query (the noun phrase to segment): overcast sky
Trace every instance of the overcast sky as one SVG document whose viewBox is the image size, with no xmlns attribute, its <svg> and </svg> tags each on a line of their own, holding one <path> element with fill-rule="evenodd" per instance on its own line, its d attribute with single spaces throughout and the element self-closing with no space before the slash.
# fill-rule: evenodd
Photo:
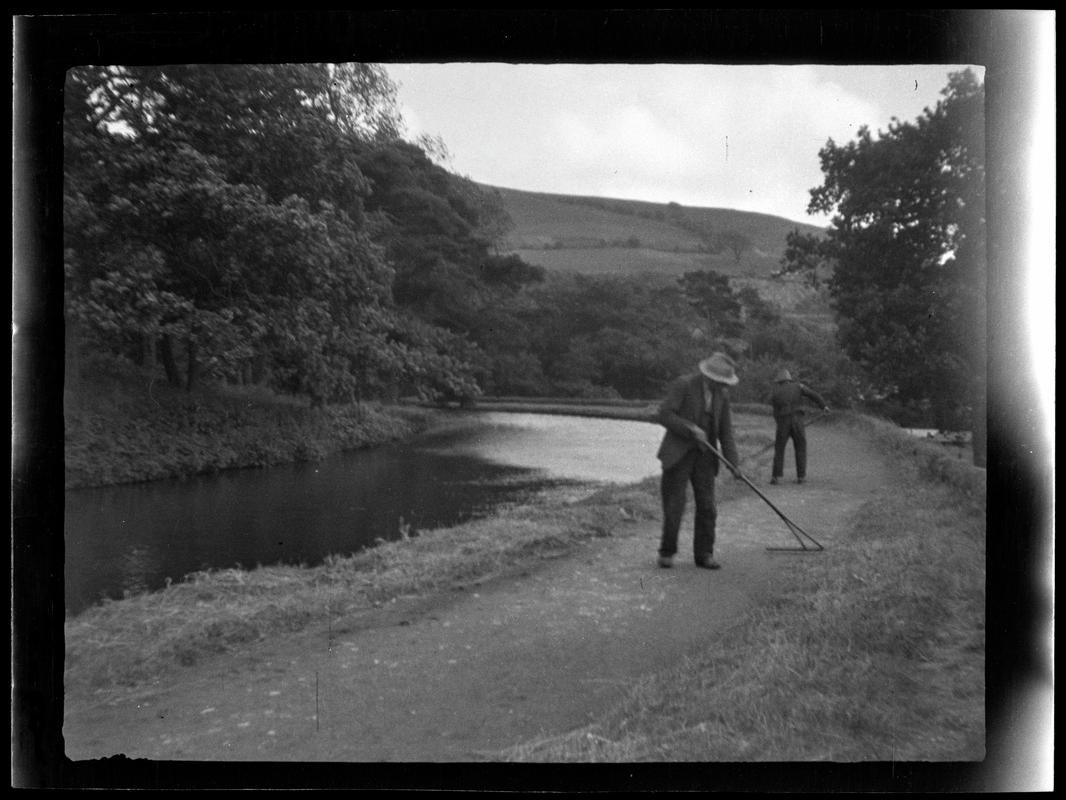
<svg viewBox="0 0 1066 800">
<path fill-rule="evenodd" d="M 577 64 L 442 63 L 385 65 L 398 85 L 401 109 L 410 135 L 440 136 L 449 151 L 449 169 L 489 185 L 541 192 L 590 195 L 762 212 L 820 226 L 829 220 L 806 214 L 810 190 L 822 182 L 818 151 L 831 138 L 839 144 L 850 141 L 864 123 L 874 131 L 885 129 L 893 117 L 910 122 L 936 103 L 950 73 L 967 65 L 829 66 L 825 65 Z M 972 67 L 983 81 L 984 68 Z"/>
</svg>

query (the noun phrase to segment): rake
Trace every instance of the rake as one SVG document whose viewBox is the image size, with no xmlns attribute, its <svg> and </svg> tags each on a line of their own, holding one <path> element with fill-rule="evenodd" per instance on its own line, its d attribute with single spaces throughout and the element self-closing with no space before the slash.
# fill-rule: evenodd
<svg viewBox="0 0 1066 800">
<path fill-rule="evenodd" d="M 790 519 L 757 487 L 715 447 L 707 443 L 707 447 L 719 457 L 731 470 L 735 474 L 749 486 L 782 520 L 799 543 L 800 547 L 766 547 L 767 551 L 795 552 L 813 552 L 825 550 L 823 545 L 801 527 Z M 807 546 L 804 537 L 812 543 L 813 547 Z"/>
</svg>

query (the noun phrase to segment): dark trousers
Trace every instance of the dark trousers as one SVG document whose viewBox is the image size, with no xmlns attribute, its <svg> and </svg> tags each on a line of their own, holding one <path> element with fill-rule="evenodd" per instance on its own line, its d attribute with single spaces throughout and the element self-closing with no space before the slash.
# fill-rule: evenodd
<svg viewBox="0 0 1066 800">
<path fill-rule="evenodd" d="M 785 451 L 790 438 L 793 442 L 796 462 L 796 475 L 798 479 L 805 478 L 807 459 L 807 445 L 803 417 L 799 413 L 776 418 L 775 450 L 772 468 L 772 477 L 783 477 Z"/>
<path fill-rule="evenodd" d="M 672 556 L 677 552 L 679 531 L 686 504 L 687 486 L 691 484 L 695 501 L 694 545 L 693 550 L 695 558 L 713 555 L 715 539 L 716 520 L 714 456 L 693 449 L 675 465 L 662 471 L 661 492 L 663 511 L 662 536 L 659 551 L 660 555 Z"/>
</svg>

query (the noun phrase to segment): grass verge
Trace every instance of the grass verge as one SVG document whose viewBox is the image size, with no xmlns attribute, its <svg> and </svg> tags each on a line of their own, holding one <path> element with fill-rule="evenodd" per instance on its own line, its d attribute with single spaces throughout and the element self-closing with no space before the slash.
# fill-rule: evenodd
<svg viewBox="0 0 1066 800">
<path fill-rule="evenodd" d="M 503 754 L 508 761 L 595 762 L 674 761 L 976 761 L 984 758 L 984 495 L 959 488 L 953 472 L 941 471 L 939 481 L 928 480 L 936 451 L 914 453 L 903 439 L 892 449 L 898 480 L 859 510 L 846 540 L 838 541 L 826 559 L 803 561 L 770 603 L 759 608 L 746 624 L 729 629 L 711 648 L 693 655 L 673 670 L 646 677 L 597 723 L 558 737 L 521 745 Z M 895 438 L 876 423 L 850 420 L 883 444 Z"/>
</svg>

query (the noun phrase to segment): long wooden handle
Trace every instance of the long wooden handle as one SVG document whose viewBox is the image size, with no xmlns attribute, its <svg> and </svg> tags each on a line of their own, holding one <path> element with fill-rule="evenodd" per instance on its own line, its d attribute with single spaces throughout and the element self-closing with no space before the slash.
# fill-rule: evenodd
<svg viewBox="0 0 1066 800">
<path fill-rule="evenodd" d="M 718 456 L 722 461 L 762 499 L 768 504 L 771 508 L 786 524 L 795 536 L 797 531 L 810 540 L 819 550 L 824 548 L 817 540 L 789 518 L 759 489 L 734 465 L 716 448 L 708 443 L 708 448 Z M 796 537 L 807 550 L 801 538 L 797 535 Z"/>
</svg>

